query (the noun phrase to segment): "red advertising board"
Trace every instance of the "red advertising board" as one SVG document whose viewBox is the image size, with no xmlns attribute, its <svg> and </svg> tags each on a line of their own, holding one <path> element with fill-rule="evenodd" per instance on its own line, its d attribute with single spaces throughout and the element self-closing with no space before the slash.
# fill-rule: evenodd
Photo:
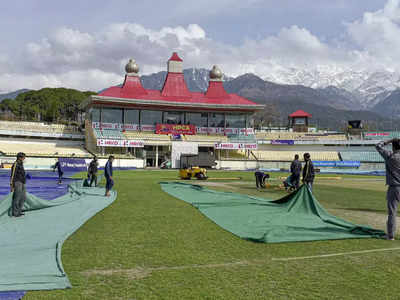
<svg viewBox="0 0 400 300">
<path fill-rule="evenodd" d="M 196 129 L 195 125 L 187 125 L 169 124 L 157 124 L 156 127 L 156 133 L 159 134 L 183 134 L 192 135 L 196 134 Z"/>
</svg>

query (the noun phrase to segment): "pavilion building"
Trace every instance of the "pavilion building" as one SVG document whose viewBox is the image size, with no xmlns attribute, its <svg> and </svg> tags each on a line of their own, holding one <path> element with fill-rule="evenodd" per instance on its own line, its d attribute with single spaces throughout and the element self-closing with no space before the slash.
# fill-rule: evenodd
<svg viewBox="0 0 400 300">
<path fill-rule="evenodd" d="M 110 87 L 97 95 L 90 96 L 82 105 L 86 111 L 86 147 L 90 152 L 106 154 L 110 153 L 131 154 L 137 155 L 139 147 L 145 152 L 148 160 L 147 164 L 157 166 L 164 156 L 170 155 L 172 142 L 198 142 L 199 151 L 210 151 L 216 144 L 229 143 L 229 136 L 254 136 L 252 124 L 252 115 L 264 107 L 238 95 L 227 93 L 223 86 L 223 74 L 217 66 L 213 66 L 210 75 L 209 85 L 206 92 L 193 92 L 189 90 L 184 80 L 182 60 L 175 51 L 167 63 L 168 71 L 165 81 L 161 90 L 144 89 L 139 76 L 139 67 L 132 58 L 125 67 L 126 73 L 124 81 L 122 85 Z"/>
</svg>

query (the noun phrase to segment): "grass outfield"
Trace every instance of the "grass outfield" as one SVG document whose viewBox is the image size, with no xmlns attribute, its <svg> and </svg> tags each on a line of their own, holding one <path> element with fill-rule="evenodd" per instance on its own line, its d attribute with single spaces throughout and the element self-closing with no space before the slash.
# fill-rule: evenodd
<svg viewBox="0 0 400 300">
<path fill-rule="evenodd" d="M 161 191 L 158 182 L 176 178 L 178 171 L 117 171 L 114 176 L 119 197 L 112 205 L 91 219 L 64 243 L 62 255 L 63 264 L 74 288 L 68 290 L 28 292 L 23 300 L 44 299 L 130 299 L 355 299 L 399 299 L 397 283 L 400 279 L 400 242 L 374 239 L 360 239 L 272 244 L 260 244 L 239 239 L 216 225 L 191 206 Z M 343 179 L 328 179 L 318 178 L 315 185 L 315 195 L 324 207 L 341 217 L 383 229 L 386 211 L 384 177 L 341 176 Z M 248 172 L 214 172 L 209 172 L 209 177 L 227 177 L 242 176 L 242 181 L 211 181 L 202 182 L 212 189 L 226 190 L 275 199 L 286 193 L 275 186 L 282 181 L 277 178 L 288 174 L 273 173 L 272 187 L 260 192 L 254 188 L 253 174 Z M 289 260 L 287 259 L 340 253 L 339 255 Z M 375 252 L 360 252 L 365 250 L 384 249 L 394 249 Z M 352 251 L 361 251 L 356 253 L 340 255 Z"/>
</svg>

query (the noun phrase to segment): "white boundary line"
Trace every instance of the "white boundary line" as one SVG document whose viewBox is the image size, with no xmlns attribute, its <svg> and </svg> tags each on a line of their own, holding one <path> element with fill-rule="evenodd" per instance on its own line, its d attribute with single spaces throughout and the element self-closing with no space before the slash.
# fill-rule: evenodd
<svg viewBox="0 0 400 300">
<path fill-rule="evenodd" d="M 340 256 L 356 254 L 360 254 L 377 252 L 392 251 L 400 250 L 400 246 L 396 248 L 384 248 L 378 249 L 366 250 L 347 252 L 339 253 L 327 254 L 311 256 L 298 257 L 278 258 L 272 258 L 273 261 L 283 261 L 300 260 L 318 258 L 322 258 Z"/>
</svg>

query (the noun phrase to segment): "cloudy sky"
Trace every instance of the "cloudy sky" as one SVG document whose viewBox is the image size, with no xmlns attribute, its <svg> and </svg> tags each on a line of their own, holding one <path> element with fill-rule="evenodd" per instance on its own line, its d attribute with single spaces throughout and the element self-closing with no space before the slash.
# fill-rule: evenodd
<svg viewBox="0 0 400 300">
<path fill-rule="evenodd" d="M 400 0 L 221 0 L 217 1 L 205 0 L 189 1 L 179 0 L 161 1 L 107 0 L 65 1 L 43 0 L 16 0 L 0 2 L 0 24 L 2 31 L 0 38 L 0 92 L 7 92 L 22 88 L 65 87 L 87 90 L 99 90 L 123 81 L 124 66 L 129 58 L 135 58 L 141 69 L 141 75 L 165 70 L 167 60 L 173 51 L 178 51 L 183 59 L 185 68 L 196 67 L 210 68 L 216 63 L 228 75 L 233 77 L 250 71 L 264 78 L 276 70 L 291 68 L 342 70 L 349 69 L 357 71 L 386 69 L 400 72 Z"/>
</svg>

